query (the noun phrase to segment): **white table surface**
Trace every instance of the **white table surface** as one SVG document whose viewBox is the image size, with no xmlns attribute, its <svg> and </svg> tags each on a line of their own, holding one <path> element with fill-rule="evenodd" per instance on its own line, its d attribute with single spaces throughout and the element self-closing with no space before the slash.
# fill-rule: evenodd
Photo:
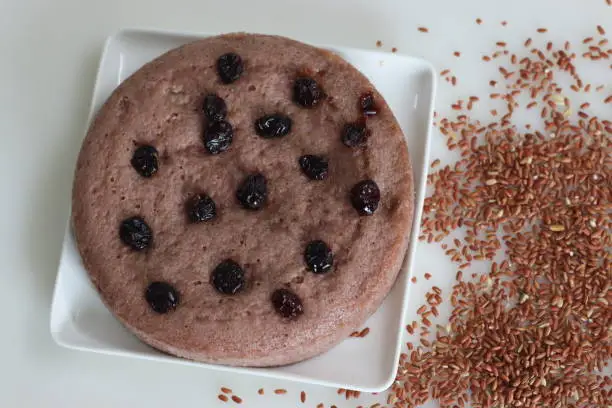
<svg viewBox="0 0 612 408">
<path fill-rule="evenodd" d="M 494 41 L 503 40 L 516 48 L 539 27 L 549 28 L 546 38 L 553 40 L 580 39 L 593 34 L 595 24 L 603 24 L 612 33 L 612 8 L 603 0 L 516 0 L 510 1 L 316 0 L 302 1 L 172 0 L 1 0 L 0 5 L 0 153 L 0 260 L 0 300 L 3 325 L 0 335 L 0 407 L 179 407 L 237 406 L 216 400 L 218 386 L 229 385 L 244 399 L 243 407 L 280 407 L 299 406 L 299 390 L 308 391 L 308 407 L 321 402 L 349 408 L 360 404 L 354 400 L 343 402 L 332 389 L 212 372 L 197 368 L 104 356 L 61 349 L 53 343 L 48 330 L 49 308 L 62 237 L 67 218 L 73 167 L 83 134 L 97 63 L 105 37 L 121 27 L 144 27 L 191 31 L 221 32 L 242 30 L 282 34 L 312 42 L 374 49 L 376 40 L 384 41 L 383 48 L 398 47 L 399 52 L 424 57 L 441 69 L 452 66 L 460 81 L 454 89 L 442 80 L 438 92 L 438 112 L 448 112 L 450 103 L 458 97 L 485 90 L 483 77 L 495 69 L 479 62 L 481 53 L 492 51 Z M 448 287 L 454 270 L 441 260 L 439 249 L 421 244 L 418 256 L 426 258 L 430 269 L 438 285 Z M 272 396 L 270 391 L 278 386 L 290 390 L 287 396 Z M 442 138 L 434 138 L 433 153 L 442 149 Z M 264 386 L 268 395 L 260 398 L 255 391 Z M 412 291 L 421 296 L 423 287 L 419 282 Z M 429 27 L 429 34 L 418 33 L 417 26 Z M 451 55 L 454 50 L 462 51 L 460 59 Z M 478 16 L 485 21 L 480 27 L 474 21 Z M 612 83 L 612 75 L 598 81 Z M 412 306 L 423 301 L 416 295 Z M 415 306 L 408 319 L 413 320 Z M 508 20 L 506 28 L 499 23 Z"/>
</svg>

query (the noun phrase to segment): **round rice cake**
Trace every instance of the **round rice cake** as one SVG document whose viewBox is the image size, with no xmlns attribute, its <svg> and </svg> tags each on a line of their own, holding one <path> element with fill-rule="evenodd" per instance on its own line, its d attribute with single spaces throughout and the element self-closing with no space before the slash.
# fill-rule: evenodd
<svg viewBox="0 0 612 408">
<path fill-rule="evenodd" d="M 396 279 L 406 251 L 413 215 L 413 180 L 408 151 L 400 126 L 384 99 L 362 73 L 333 53 L 283 37 L 251 34 L 229 34 L 203 39 L 174 49 L 143 66 L 116 89 L 96 115 L 81 148 L 75 176 L 72 217 L 75 237 L 84 265 L 105 304 L 123 324 L 145 342 L 163 352 L 198 361 L 241 366 L 274 366 L 297 362 L 322 353 L 349 336 L 379 307 Z"/>
</svg>

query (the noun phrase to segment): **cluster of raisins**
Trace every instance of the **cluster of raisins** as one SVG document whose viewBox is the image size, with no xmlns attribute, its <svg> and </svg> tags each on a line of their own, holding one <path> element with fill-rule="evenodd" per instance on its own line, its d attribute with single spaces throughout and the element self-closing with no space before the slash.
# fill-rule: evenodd
<svg viewBox="0 0 612 408">
<path fill-rule="evenodd" d="M 228 150 L 233 140 L 233 127 L 227 120 L 228 109 L 225 100 L 213 93 L 204 96 L 202 110 L 207 121 L 203 134 L 203 142 L 206 149 L 213 156 Z M 246 288 L 245 272 L 239 264 L 229 258 L 216 265 L 211 274 L 210 282 L 219 293 L 225 295 L 236 295 Z M 356 122 L 345 125 L 341 135 L 342 143 L 351 148 L 364 147 L 370 134 L 366 124 L 368 118 L 378 113 L 372 93 L 366 93 L 359 100 L 360 119 Z M 260 210 L 265 206 L 268 193 L 267 181 L 263 173 L 248 174 L 236 190 L 236 197 L 239 203 L 247 210 Z M 150 247 L 153 241 L 153 232 L 143 218 L 136 216 L 125 219 L 121 224 L 119 230 L 120 239 L 135 251 L 140 251 Z M 180 301 L 180 293 L 168 282 L 151 282 L 145 292 L 145 298 L 154 312 L 164 314 L 176 309 Z M 377 210 L 380 199 L 380 190 L 373 180 L 362 180 L 350 190 L 350 201 L 359 214 L 365 216 L 371 215 Z M 304 250 L 304 262 L 307 269 L 316 274 L 328 274 L 333 268 L 334 255 L 328 244 L 321 240 L 315 240 L 308 243 Z M 292 119 L 288 116 L 279 112 L 259 117 L 254 124 L 256 134 L 265 139 L 285 138 L 292 130 Z M 320 104 L 326 95 L 314 78 L 301 76 L 295 79 L 293 87 L 293 101 L 300 107 L 311 109 Z M 277 312 L 285 319 L 295 319 L 305 311 L 302 302 L 297 294 L 285 288 L 275 290 L 271 295 L 270 301 Z M 186 204 L 187 217 L 192 224 L 214 220 L 217 214 L 215 202 L 208 194 L 201 193 L 193 196 Z M 159 154 L 155 147 L 143 144 L 134 151 L 131 164 L 142 177 L 151 178 L 159 169 Z M 222 83 L 230 84 L 238 80 L 245 71 L 242 58 L 234 53 L 227 53 L 217 59 L 217 72 Z M 328 175 L 328 161 L 325 156 L 310 154 L 299 157 L 298 164 L 305 176 L 312 180 L 325 180 Z"/>
<path fill-rule="evenodd" d="M 233 140 L 233 128 L 231 124 L 225 120 L 227 113 L 227 107 L 225 101 L 216 94 L 209 94 L 204 99 L 203 111 L 208 121 L 207 127 L 204 132 L 204 143 L 205 147 L 209 153 L 214 155 L 219 154 L 227 150 L 230 146 Z"/>
</svg>

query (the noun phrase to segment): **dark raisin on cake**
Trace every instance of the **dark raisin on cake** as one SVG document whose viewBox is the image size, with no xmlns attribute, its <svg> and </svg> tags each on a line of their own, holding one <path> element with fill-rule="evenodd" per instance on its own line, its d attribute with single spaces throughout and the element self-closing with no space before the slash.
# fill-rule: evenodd
<svg viewBox="0 0 612 408">
<path fill-rule="evenodd" d="M 327 178 L 328 172 L 328 160 L 324 156 L 316 155 L 303 155 L 298 160 L 299 164 L 303 172 L 309 179 L 314 180 L 323 180 Z"/>
<path fill-rule="evenodd" d="M 188 201 L 187 208 L 188 216 L 191 222 L 199 222 L 210 221 L 216 217 L 216 207 L 215 203 L 209 195 L 203 194 L 197 194 Z"/>
<path fill-rule="evenodd" d="M 233 139 L 233 129 L 230 123 L 223 121 L 217 121 L 210 124 L 207 128 L 204 135 L 204 144 L 209 153 L 214 155 L 219 154 L 227 150 L 231 144 Z"/>
<path fill-rule="evenodd" d="M 365 145 L 368 136 L 368 132 L 366 127 L 364 123 L 350 123 L 344 126 L 342 134 L 342 141 L 346 146 L 351 147 L 357 147 Z"/>
<path fill-rule="evenodd" d="M 133 249 L 139 251 L 149 247 L 152 242 L 153 236 L 150 228 L 143 218 L 137 216 L 133 216 L 122 221 L 119 230 L 120 239 L 127 245 Z"/>
<path fill-rule="evenodd" d="M 302 107 L 311 108 L 317 105 L 324 96 L 323 92 L 316 81 L 314 79 L 307 77 L 300 77 L 295 80 L 293 88 L 293 100 Z"/>
<path fill-rule="evenodd" d="M 203 110 L 208 120 L 212 122 L 220 121 L 224 120 L 227 114 L 227 106 L 225 102 L 222 98 L 215 94 L 209 94 L 205 96 L 203 106 Z"/>
<path fill-rule="evenodd" d="M 244 65 L 242 59 L 239 55 L 230 52 L 222 55 L 217 61 L 217 70 L 220 78 L 223 83 L 228 84 L 234 82 L 240 78 L 244 70 Z"/>
<path fill-rule="evenodd" d="M 213 285 L 218 292 L 228 295 L 233 295 L 242 290 L 245 284 L 245 275 L 243 270 L 238 263 L 230 259 L 227 259 L 223 261 L 213 270 L 211 278 Z"/>
<path fill-rule="evenodd" d="M 267 180 L 262 174 L 258 173 L 249 175 L 246 177 L 237 190 L 236 195 L 237 198 L 244 208 L 252 210 L 258 210 L 264 206 L 267 198 Z"/>
<path fill-rule="evenodd" d="M 159 167 L 158 152 L 156 148 L 152 146 L 148 145 L 144 145 L 137 148 L 134 152 L 131 160 L 131 164 L 134 169 L 142 176 L 147 178 L 153 176 L 157 172 Z"/>
<path fill-rule="evenodd" d="M 359 214 L 368 216 L 373 214 L 377 210 L 380 199 L 380 191 L 377 184 L 372 180 L 363 180 L 355 185 L 351 190 L 350 197 L 353 207 L 357 210 Z"/>
<path fill-rule="evenodd" d="M 272 114 L 263 116 L 256 120 L 255 125 L 255 130 L 258 135 L 264 138 L 277 138 L 285 136 L 291 131 L 292 123 L 291 118 L 286 115 L 280 114 Z"/>
<path fill-rule="evenodd" d="M 315 240 L 308 243 L 304 253 L 304 258 L 308 269 L 317 274 L 323 274 L 331 271 L 333 264 L 334 257 L 331 249 L 323 240 Z"/>
<path fill-rule="evenodd" d="M 373 116 L 377 115 L 378 109 L 374 100 L 374 95 L 370 92 L 362 94 L 359 100 L 359 107 L 361 111 L 366 117 Z"/>
<path fill-rule="evenodd" d="M 304 308 L 301 299 L 293 292 L 287 289 L 276 289 L 271 296 L 271 300 L 274 307 L 278 314 L 280 314 L 283 318 L 291 320 L 295 319 L 304 313 Z"/>
<path fill-rule="evenodd" d="M 152 310 L 160 314 L 164 314 L 175 309 L 179 303 L 179 295 L 176 289 L 171 285 L 165 282 L 153 282 L 146 288 L 145 297 Z"/>
</svg>

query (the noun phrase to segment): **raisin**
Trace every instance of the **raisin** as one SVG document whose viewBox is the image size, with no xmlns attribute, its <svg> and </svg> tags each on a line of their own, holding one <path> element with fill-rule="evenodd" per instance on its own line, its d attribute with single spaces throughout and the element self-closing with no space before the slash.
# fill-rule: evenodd
<svg viewBox="0 0 612 408">
<path fill-rule="evenodd" d="M 218 58 L 217 63 L 217 70 L 220 78 L 223 83 L 229 84 L 237 80 L 242 74 L 244 70 L 244 65 L 241 57 L 234 53 L 226 53 Z"/>
<path fill-rule="evenodd" d="M 309 270 L 317 274 L 324 274 L 332 270 L 334 256 L 328 245 L 323 240 L 314 240 L 307 244 L 304 254 L 304 258 Z"/>
<path fill-rule="evenodd" d="M 255 130 L 258 135 L 265 138 L 276 138 L 286 136 L 291 131 L 292 121 L 288 116 L 280 114 L 274 114 L 272 115 L 266 115 L 256 120 L 255 125 Z"/>
<path fill-rule="evenodd" d="M 120 239 L 134 250 L 142 250 L 148 247 L 152 242 L 153 237 L 151 229 L 144 220 L 143 218 L 136 216 L 125 219 L 121 224 L 119 231 Z"/>
<path fill-rule="evenodd" d="M 293 90 L 293 100 L 299 105 L 303 107 L 310 108 L 316 106 L 325 95 L 315 80 L 308 77 L 300 77 L 295 80 Z"/>
<path fill-rule="evenodd" d="M 208 94 L 204 99 L 203 109 L 205 114 L 209 121 L 215 122 L 224 120 L 227 114 L 227 107 L 225 101 L 216 94 Z"/>
<path fill-rule="evenodd" d="M 160 314 L 165 314 L 172 310 L 175 310 L 179 302 L 179 294 L 173 286 L 165 282 L 153 282 L 146 288 L 145 297 L 152 310 Z"/>
<path fill-rule="evenodd" d="M 230 123 L 223 121 L 217 121 L 211 123 L 206 130 L 204 137 L 205 146 L 209 153 L 214 155 L 223 152 L 228 149 L 232 142 L 233 138 L 233 129 Z"/>
<path fill-rule="evenodd" d="M 351 191 L 350 196 L 353 207 L 358 211 L 360 215 L 372 215 L 378 207 L 380 199 L 380 191 L 376 183 L 372 180 L 363 180 L 354 186 Z"/>
<path fill-rule="evenodd" d="M 362 112 L 365 116 L 374 116 L 378 114 L 378 109 L 375 103 L 373 94 L 370 92 L 363 94 L 360 98 L 359 105 Z"/>
<path fill-rule="evenodd" d="M 290 319 L 294 319 L 303 314 L 304 310 L 302 302 L 300 298 L 296 294 L 289 290 L 285 289 L 278 289 L 271 294 L 271 301 L 275 309 L 283 318 Z"/>
<path fill-rule="evenodd" d="M 195 222 L 200 222 L 209 221 L 216 217 L 216 207 L 215 203 L 212 198 L 205 194 L 197 194 L 189 201 L 187 210 L 190 221 Z"/>
<path fill-rule="evenodd" d="M 150 177 L 154 175 L 158 170 L 159 165 L 158 158 L 158 152 L 156 148 L 152 146 L 148 145 L 144 145 L 137 148 L 132 156 L 131 163 L 133 167 L 141 176 L 146 177 Z"/>
<path fill-rule="evenodd" d="M 364 145 L 367 140 L 368 132 L 365 125 L 360 123 L 352 123 L 345 125 L 342 135 L 342 140 L 345 145 L 349 147 L 355 147 Z"/>
<path fill-rule="evenodd" d="M 300 157 L 298 161 L 303 172 L 306 176 L 312 180 L 323 180 L 327 178 L 328 172 L 328 162 L 326 158 L 322 156 L 314 155 L 305 155 Z"/>
<path fill-rule="evenodd" d="M 212 284 L 219 293 L 231 295 L 238 293 L 243 287 L 245 283 L 245 278 L 243 269 L 235 262 L 231 259 L 227 259 L 220 263 L 212 272 Z"/>
<path fill-rule="evenodd" d="M 267 197 L 267 182 L 265 177 L 260 173 L 248 175 L 239 187 L 236 193 L 237 198 L 244 208 L 254 210 L 258 210 L 265 204 Z"/>
</svg>

